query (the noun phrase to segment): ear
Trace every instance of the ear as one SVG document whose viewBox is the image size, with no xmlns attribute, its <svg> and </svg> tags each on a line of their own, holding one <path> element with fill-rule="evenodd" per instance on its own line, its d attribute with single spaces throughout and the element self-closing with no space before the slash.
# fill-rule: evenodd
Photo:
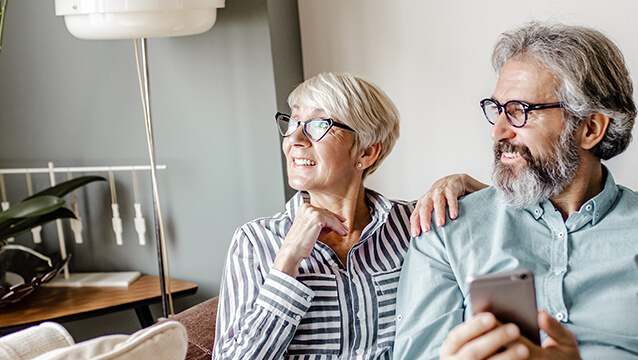
<svg viewBox="0 0 638 360">
<path fill-rule="evenodd" d="M 381 148 L 381 143 L 376 143 L 361 150 L 357 163 L 361 163 L 363 165 L 360 170 L 364 170 L 368 168 L 373 165 L 379 156 Z"/>
<path fill-rule="evenodd" d="M 610 118 L 600 113 L 596 113 L 582 122 L 578 133 L 579 135 L 581 149 L 589 150 L 601 141 L 606 133 L 610 120 Z"/>
</svg>

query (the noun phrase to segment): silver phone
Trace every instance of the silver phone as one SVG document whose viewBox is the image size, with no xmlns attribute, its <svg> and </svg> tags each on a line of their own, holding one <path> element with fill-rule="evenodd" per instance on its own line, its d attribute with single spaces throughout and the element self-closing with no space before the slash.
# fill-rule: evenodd
<svg viewBox="0 0 638 360">
<path fill-rule="evenodd" d="M 473 313 L 490 312 L 502 323 L 516 323 L 523 335 L 540 346 L 540 338 L 537 320 L 537 310 L 533 271 L 526 269 L 517 270 L 470 277 L 469 282 L 471 303 Z"/>
</svg>

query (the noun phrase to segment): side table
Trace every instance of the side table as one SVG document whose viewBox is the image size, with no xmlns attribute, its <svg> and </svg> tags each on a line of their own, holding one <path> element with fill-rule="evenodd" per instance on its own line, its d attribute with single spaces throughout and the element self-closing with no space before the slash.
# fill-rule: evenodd
<svg viewBox="0 0 638 360">
<path fill-rule="evenodd" d="M 159 280 L 159 276 L 143 275 L 127 287 L 45 287 L 39 288 L 19 302 L 0 309 L 0 333 L 10 333 L 47 320 L 60 322 L 81 319 L 131 309 L 135 310 L 142 327 L 146 327 L 155 323 L 148 305 L 161 302 L 161 296 Z M 171 293 L 174 298 L 195 294 L 198 288 L 197 284 L 170 278 Z"/>
</svg>

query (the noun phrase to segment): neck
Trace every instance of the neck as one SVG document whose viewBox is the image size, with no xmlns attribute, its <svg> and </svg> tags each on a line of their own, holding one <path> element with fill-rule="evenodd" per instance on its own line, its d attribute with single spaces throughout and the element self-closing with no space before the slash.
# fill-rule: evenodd
<svg viewBox="0 0 638 360">
<path fill-rule="evenodd" d="M 579 210 L 583 204 L 601 192 L 604 188 L 605 180 L 603 176 L 602 165 L 599 159 L 589 153 L 581 157 L 581 162 L 573 180 L 570 183 L 560 194 L 550 198 L 550 200 L 554 206 L 561 214 L 564 221 L 568 218 L 570 214 Z"/>
<path fill-rule="evenodd" d="M 370 221 L 370 213 L 365 198 L 365 190 L 362 183 L 357 187 L 353 187 L 340 194 L 331 194 L 312 192 L 310 194 L 310 202 L 313 206 L 326 209 L 345 218 L 345 224 L 350 230 L 351 234 L 356 231 L 361 231 Z"/>
</svg>

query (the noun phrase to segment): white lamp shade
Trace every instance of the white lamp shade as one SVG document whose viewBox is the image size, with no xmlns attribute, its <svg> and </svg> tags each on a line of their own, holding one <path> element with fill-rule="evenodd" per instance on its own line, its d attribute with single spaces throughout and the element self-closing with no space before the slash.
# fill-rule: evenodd
<svg viewBox="0 0 638 360">
<path fill-rule="evenodd" d="M 217 8 L 224 7 L 224 0 L 55 0 L 56 15 L 64 17 L 68 31 L 77 38 L 90 40 L 101 39 L 125 39 L 193 35 L 208 31 L 215 24 Z"/>
</svg>

